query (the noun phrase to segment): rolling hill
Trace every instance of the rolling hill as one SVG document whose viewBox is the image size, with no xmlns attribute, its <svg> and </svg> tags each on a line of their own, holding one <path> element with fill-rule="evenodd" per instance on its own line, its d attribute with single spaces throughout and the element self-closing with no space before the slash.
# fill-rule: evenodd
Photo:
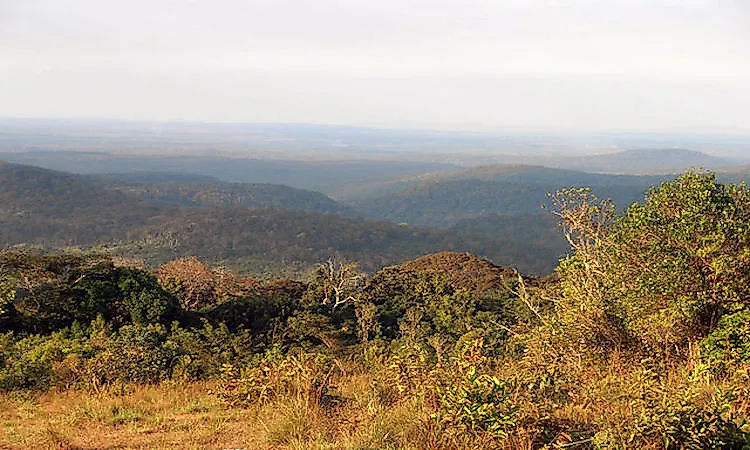
<svg viewBox="0 0 750 450">
<path fill-rule="evenodd" d="M 552 215 L 541 208 L 552 203 L 549 194 L 565 187 L 590 186 L 598 197 L 611 199 L 621 210 L 633 203 L 642 200 L 648 188 L 673 177 L 669 175 L 647 176 L 600 174 L 527 165 L 490 165 L 418 178 L 401 190 L 351 202 L 350 205 L 366 217 L 419 226 L 450 228 L 459 233 L 472 233 L 509 240 L 535 248 L 540 260 L 557 260 L 570 251 Z"/>
<path fill-rule="evenodd" d="M 0 158 L 8 162 L 33 165 L 50 169 L 80 174 L 126 174 L 134 172 L 170 172 L 174 174 L 198 174 L 229 182 L 281 184 L 296 188 L 312 190 L 335 196 L 339 191 L 363 184 L 427 173 L 457 169 L 454 165 L 427 162 L 346 160 L 320 161 L 292 161 L 254 158 L 233 158 L 218 156 L 179 155 L 155 156 L 111 154 L 102 152 L 82 152 L 32 151 L 0 153 Z"/>
<path fill-rule="evenodd" d="M 578 183 L 544 184 L 522 183 L 503 181 L 486 181 L 478 179 L 458 179 L 446 181 L 429 181 L 409 187 L 401 191 L 352 203 L 353 207 L 367 217 L 420 226 L 449 227 L 464 219 L 472 219 L 494 214 L 505 215 L 520 215 L 537 213 L 541 211 L 542 206 L 551 203 L 548 195 L 564 187 L 587 185 Z M 650 185 L 645 183 L 630 185 L 593 185 L 592 189 L 600 198 L 610 198 L 619 206 L 623 208 L 634 202 L 642 199 L 645 192 Z"/>
<path fill-rule="evenodd" d="M 0 201 L 4 208 L 0 219 L 0 244 L 7 248 L 16 245 L 38 245 L 48 249 L 70 246 L 105 249 L 120 255 L 141 257 L 151 264 L 158 264 L 180 256 L 196 255 L 210 262 L 221 263 L 251 274 L 299 274 L 333 256 L 359 261 L 365 269 L 370 270 L 441 250 L 471 251 L 504 265 L 513 265 L 527 273 L 544 273 L 550 270 L 556 261 L 539 259 L 533 246 L 474 233 L 462 233 L 451 230 L 407 227 L 388 222 L 341 216 L 324 212 L 296 211 L 265 207 L 230 206 L 234 201 L 206 201 L 175 207 L 171 202 L 186 202 L 190 197 L 178 188 L 164 199 L 149 200 L 143 192 L 128 192 L 120 185 L 103 183 L 101 179 L 12 164 L 3 164 L 0 168 Z M 297 200 L 298 189 L 262 187 L 266 190 L 264 203 L 287 204 Z M 243 195 L 258 186 L 249 185 L 238 188 Z M 307 192 L 307 198 L 321 199 Z"/>
<path fill-rule="evenodd" d="M 433 178 L 440 180 L 461 180 L 476 179 L 486 181 L 498 181 L 555 186 L 651 186 L 672 178 L 672 175 L 636 175 L 595 173 L 578 170 L 556 168 L 536 165 L 502 164 L 495 165 L 484 165 L 468 169 L 437 174 Z"/>
<path fill-rule="evenodd" d="M 556 189 L 573 186 L 640 186 L 644 189 L 675 177 L 669 174 L 655 175 L 633 175 L 583 172 L 584 171 L 523 164 L 492 164 L 463 169 L 411 176 L 393 180 L 386 180 L 374 183 L 368 183 L 342 191 L 342 200 L 353 204 L 376 197 L 381 197 L 407 190 L 415 186 L 432 183 L 462 180 L 475 180 L 532 185 L 540 185 Z"/>
<path fill-rule="evenodd" d="M 323 262 L 332 257 L 358 261 L 363 269 L 371 271 L 415 257 L 444 250 L 476 253 L 502 265 L 513 266 L 526 273 L 542 274 L 551 271 L 558 259 L 539 257 L 544 253 L 532 245 L 475 233 L 463 233 L 445 229 L 406 227 L 387 222 L 317 213 L 271 209 L 222 208 L 215 210 L 198 209 L 171 211 L 149 220 L 147 224 L 136 230 L 138 238 L 117 245 L 113 249 L 120 254 L 141 258 L 156 265 L 181 256 L 196 255 L 207 262 L 224 264 L 245 273 L 260 274 L 279 274 L 299 276 L 315 264 Z"/>
<path fill-rule="evenodd" d="M 677 148 L 653 148 L 651 149 L 633 149 L 615 153 L 597 154 L 580 157 L 573 157 L 546 159 L 541 159 L 537 162 L 546 166 L 592 172 L 605 173 L 638 174 L 677 174 L 692 168 L 700 168 L 717 170 L 732 165 L 731 161 L 692 150 Z"/>
<path fill-rule="evenodd" d="M 329 197 L 318 192 L 294 188 L 283 185 L 263 183 L 229 183 L 217 181 L 208 182 L 176 181 L 163 182 L 155 181 L 138 182 L 134 181 L 120 182 L 115 179 L 109 184 L 119 191 L 139 199 L 165 206 L 185 206 L 271 208 L 316 212 L 322 212 L 346 215 L 352 215 L 353 211 L 350 207 L 340 204 Z"/>
</svg>

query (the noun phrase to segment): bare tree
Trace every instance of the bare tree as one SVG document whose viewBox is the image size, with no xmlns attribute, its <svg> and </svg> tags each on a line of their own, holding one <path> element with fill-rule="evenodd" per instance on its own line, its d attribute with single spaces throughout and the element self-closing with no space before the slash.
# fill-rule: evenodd
<svg viewBox="0 0 750 450">
<path fill-rule="evenodd" d="M 362 287 L 365 279 L 365 275 L 359 271 L 357 263 L 344 263 L 340 261 L 328 260 L 325 264 L 321 264 L 318 268 L 317 275 L 319 280 L 322 284 L 323 296 L 322 305 L 331 305 L 332 310 L 348 302 L 354 301 L 356 292 Z"/>
</svg>

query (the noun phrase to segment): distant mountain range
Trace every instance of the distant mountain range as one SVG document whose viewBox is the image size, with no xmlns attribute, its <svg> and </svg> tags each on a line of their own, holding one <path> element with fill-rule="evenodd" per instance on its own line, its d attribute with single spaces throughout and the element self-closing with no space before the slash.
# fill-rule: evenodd
<svg viewBox="0 0 750 450">
<path fill-rule="evenodd" d="M 691 150 L 675 148 L 655 148 L 651 149 L 635 149 L 614 153 L 547 159 L 539 159 L 535 162 L 551 167 L 591 172 L 608 173 L 643 174 L 676 174 L 692 168 L 699 168 L 717 170 L 729 167 L 735 163 L 731 160 L 717 157 Z"/>
<path fill-rule="evenodd" d="M 518 163 L 481 165 L 470 168 L 427 173 L 388 180 L 383 180 L 342 189 L 340 195 L 343 199 L 353 201 L 380 197 L 430 183 L 463 180 L 474 180 L 530 184 L 559 188 L 563 186 L 636 186 L 645 188 L 657 184 L 689 169 L 706 169 L 737 172 L 737 164 L 727 159 L 715 157 L 695 151 L 676 149 L 654 149 L 652 150 L 634 150 L 607 154 L 591 155 L 583 157 L 547 158 L 518 158 L 529 161 L 523 165 Z M 614 195 L 622 200 L 622 196 Z"/>
</svg>

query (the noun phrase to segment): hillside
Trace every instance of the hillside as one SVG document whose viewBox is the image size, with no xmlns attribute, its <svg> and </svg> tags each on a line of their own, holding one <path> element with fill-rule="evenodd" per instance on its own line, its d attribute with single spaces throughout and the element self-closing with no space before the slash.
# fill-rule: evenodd
<svg viewBox="0 0 750 450">
<path fill-rule="evenodd" d="M 732 165 L 731 161 L 692 150 L 677 148 L 654 148 L 650 149 L 635 149 L 615 153 L 588 155 L 584 157 L 558 158 L 538 161 L 547 166 L 584 171 L 604 173 L 653 174 L 676 174 L 692 168 L 717 169 Z"/>
<path fill-rule="evenodd" d="M 216 210 L 194 209 L 170 211 L 160 216 L 151 218 L 146 225 L 136 228 L 130 234 L 132 240 L 112 249 L 120 254 L 142 258 L 156 265 L 181 256 L 198 255 L 210 263 L 222 263 L 245 273 L 261 274 L 281 273 L 300 276 L 315 264 L 323 262 L 332 257 L 358 261 L 365 270 L 370 271 L 422 255 L 443 250 L 466 251 L 477 253 L 499 264 L 514 266 L 527 273 L 549 273 L 557 260 L 537 257 L 537 250 L 533 245 L 471 233 L 463 233 L 447 230 L 407 227 L 388 222 L 342 217 L 337 215 L 272 209 L 223 208 Z"/>
<path fill-rule="evenodd" d="M 521 184 L 541 185 L 557 189 L 568 186 L 637 186 L 644 190 L 674 177 L 673 175 L 630 175 L 603 173 L 595 173 L 537 165 L 519 164 L 490 164 L 464 169 L 425 174 L 366 184 L 348 189 L 342 194 L 343 200 L 353 203 L 377 197 L 381 197 L 403 191 L 415 186 L 431 183 L 462 180 L 475 180 Z"/>
<path fill-rule="evenodd" d="M 124 239 L 129 228 L 143 222 L 157 211 L 156 207 L 126 195 L 100 182 L 85 177 L 22 165 L 2 164 L 0 168 L 0 245 L 8 246 L 18 244 L 43 244 L 59 246 L 74 245 L 86 245 L 101 240 Z"/>
<path fill-rule="evenodd" d="M 353 207 L 368 217 L 419 226 L 428 226 L 449 227 L 460 221 L 494 214 L 505 215 L 531 214 L 540 212 L 543 205 L 549 204 L 549 193 L 553 193 L 565 186 L 578 186 L 574 183 L 546 184 L 520 183 L 505 181 L 485 181 L 478 179 L 458 179 L 446 181 L 430 181 L 409 187 L 401 191 L 352 203 Z M 602 198 L 611 198 L 617 205 L 624 207 L 642 198 L 648 185 L 624 185 L 592 186 L 594 192 Z"/>
<path fill-rule="evenodd" d="M 164 172 L 176 174 L 198 174 L 215 178 L 228 182 L 281 184 L 297 188 L 318 191 L 328 195 L 333 195 L 352 186 L 409 176 L 455 169 L 454 165 L 427 162 L 399 161 L 336 160 L 326 161 L 295 161 L 254 158 L 185 155 L 173 156 L 156 156 L 74 152 L 34 151 L 0 153 L 0 158 L 9 162 L 33 165 L 50 169 L 81 174 L 126 174 L 134 172 Z"/>
<path fill-rule="evenodd" d="M 507 289 L 506 282 L 517 279 L 517 272 L 507 267 L 502 267 L 487 260 L 470 253 L 442 252 L 433 254 L 426 255 L 416 259 L 404 262 L 401 267 L 418 273 L 433 274 L 438 274 L 443 277 L 456 289 L 464 289 L 480 296 L 490 291 Z"/>
<path fill-rule="evenodd" d="M 97 208 L 108 208 L 123 204 L 131 200 L 126 196 L 112 189 L 108 189 L 105 184 L 84 177 L 43 169 L 37 167 L 0 162 L 0 203 L 3 215 L 13 214 L 18 215 L 31 214 L 54 215 L 66 217 L 74 214 L 81 210 L 91 210 Z"/>
<path fill-rule="evenodd" d="M 537 249 L 537 255 L 540 259 L 555 260 L 570 254 L 571 250 L 569 244 L 564 238 L 556 217 L 548 212 L 537 212 L 539 213 L 510 215 L 491 214 L 471 219 L 462 219 L 450 228 L 458 233 L 475 233 L 490 236 L 504 236 L 509 239 L 530 245 Z"/>
<path fill-rule="evenodd" d="M 137 171 L 135 172 L 109 173 L 97 176 L 107 183 L 118 182 L 138 184 L 153 183 L 221 183 L 222 181 L 215 177 L 190 173 L 170 172 L 144 171 Z"/>
<path fill-rule="evenodd" d="M 474 251 L 499 263 L 514 265 L 525 272 L 542 273 L 550 271 L 556 261 L 540 259 L 529 245 L 472 233 L 404 227 L 391 223 L 357 218 L 348 218 L 328 213 L 293 210 L 306 208 L 347 212 L 330 199 L 320 194 L 281 186 L 220 184 L 166 184 L 157 189 L 154 184 L 105 184 L 100 179 L 5 163 L 0 170 L 0 191 L 5 209 L 0 219 L 0 242 L 6 247 L 31 244 L 51 248 L 71 246 L 87 247 L 98 246 L 123 255 L 140 257 L 150 264 L 159 264 L 179 256 L 197 255 L 215 263 L 220 262 L 246 272 L 257 274 L 299 274 L 334 255 L 361 262 L 367 271 L 439 250 Z"/>
<path fill-rule="evenodd" d="M 118 190 L 139 199 L 166 206 L 195 206 L 263 208 L 268 207 L 281 209 L 331 213 L 349 215 L 353 213 L 351 208 L 340 204 L 321 193 L 277 184 L 209 182 L 176 181 L 164 182 L 148 181 L 144 182 L 115 182 L 111 185 Z"/>
<path fill-rule="evenodd" d="M 473 233 L 502 238 L 534 247 L 538 258 L 545 261 L 556 261 L 570 251 L 568 244 L 563 238 L 555 218 L 542 208 L 551 202 L 549 195 L 565 187 L 589 186 L 599 198 L 610 199 L 622 210 L 634 202 L 642 200 L 647 189 L 673 177 L 666 175 L 649 176 L 600 174 L 528 165 L 489 165 L 412 179 L 405 188 L 392 192 L 382 189 L 385 194 L 362 199 L 349 203 L 364 216 L 417 226 L 447 227 L 459 233 Z"/>
<path fill-rule="evenodd" d="M 484 165 L 464 170 L 441 173 L 434 176 L 435 179 L 446 180 L 476 179 L 486 181 L 502 181 L 519 183 L 564 186 L 640 186 L 649 187 L 674 177 L 670 175 L 630 175 L 603 173 L 597 173 L 536 165 L 501 164 Z"/>
</svg>

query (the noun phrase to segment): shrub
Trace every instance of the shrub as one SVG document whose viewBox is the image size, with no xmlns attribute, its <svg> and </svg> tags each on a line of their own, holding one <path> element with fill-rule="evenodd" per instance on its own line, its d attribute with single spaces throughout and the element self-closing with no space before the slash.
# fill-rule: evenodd
<svg viewBox="0 0 750 450">
<path fill-rule="evenodd" d="M 250 330 L 256 337 L 268 343 L 275 337 L 274 333 L 280 333 L 286 319 L 294 313 L 299 304 L 299 300 L 280 293 L 276 294 L 256 295 L 233 299 L 202 311 L 202 315 L 210 322 L 215 325 L 223 323 L 233 332 L 244 329 Z"/>
<path fill-rule="evenodd" d="M 595 341 L 613 341 L 615 348 L 631 337 L 647 346 L 652 351 L 662 354 L 707 335 L 723 312 L 747 305 L 750 294 L 750 233 L 750 193 L 743 185 L 724 185 L 717 182 L 714 174 L 690 172 L 650 190 L 643 204 L 632 204 L 623 215 L 613 220 L 614 206 L 591 197 L 587 191 L 566 191 L 558 202 L 571 241 L 576 244 L 576 254 L 561 265 L 559 271 L 564 289 L 563 305 L 571 314 L 577 309 L 583 312 L 577 319 L 579 323 L 590 324 L 596 333 Z"/>
<path fill-rule="evenodd" d="M 121 327 L 118 332 L 107 344 L 103 351 L 95 356 L 89 363 L 93 375 L 99 383 L 106 383 L 118 380 L 123 381 L 143 383 L 153 383 L 170 377 L 172 367 L 176 363 L 179 352 L 164 344 L 167 338 L 167 333 L 164 327 L 160 325 L 129 325 Z"/>
<path fill-rule="evenodd" d="M 182 329 L 177 323 L 173 324 L 164 346 L 178 356 L 173 369 L 172 378 L 186 381 L 197 379 L 205 379 L 218 375 L 223 364 L 240 362 L 251 357 L 253 348 L 251 335 L 243 330 L 233 334 L 225 325 L 214 326 L 204 320 L 203 327 L 198 329 Z"/>
<path fill-rule="evenodd" d="M 176 316 L 179 307 L 177 300 L 174 296 L 166 292 L 158 283 L 155 277 L 146 272 L 126 267 L 118 268 L 117 285 L 123 298 L 123 304 L 129 315 L 132 323 L 136 324 L 165 323 Z"/>
<path fill-rule="evenodd" d="M 293 398 L 308 407 L 321 407 L 331 398 L 332 390 L 331 383 L 335 368 L 333 360 L 328 356 L 318 353 L 300 353 L 292 355 L 282 355 L 277 349 L 268 352 L 260 357 L 257 361 L 246 366 L 238 368 L 230 364 L 225 364 L 222 368 L 222 382 L 218 392 L 219 396 L 233 404 L 248 405 L 258 403 L 262 404 L 278 398 Z"/>
<path fill-rule="evenodd" d="M 476 367 L 467 367 L 461 374 L 455 374 L 436 390 L 439 397 L 438 412 L 431 417 L 450 434 L 477 433 L 488 433 L 496 437 L 507 437 L 507 431 L 515 426 L 514 416 L 518 408 L 511 403 L 510 398 L 512 386 L 491 375 L 479 373 Z"/>
<path fill-rule="evenodd" d="M 77 336 L 69 336 L 69 333 L 64 330 L 47 336 L 35 335 L 17 339 L 10 333 L 3 336 L 0 340 L 0 349 L 2 353 L 3 361 L 0 367 L 0 390 L 7 391 L 25 389 L 46 390 L 58 384 L 70 385 L 80 380 L 74 379 L 60 366 L 66 359 L 86 357 L 92 354 L 93 350 L 85 337 Z"/>
<path fill-rule="evenodd" d="M 723 316 L 714 330 L 701 343 L 705 359 L 710 364 L 720 370 L 728 370 L 741 364 L 750 362 L 750 310 L 745 310 L 736 313 Z"/>
<path fill-rule="evenodd" d="M 594 441 L 599 448 L 643 448 L 658 443 L 659 447 L 670 450 L 685 449 L 746 449 L 750 444 L 750 433 L 744 420 L 733 414 L 736 395 L 734 390 L 708 392 L 702 382 L 704 367 L 697 367 L 694 373 L 690 374 L 678 385 L 670 385 L 653 370 L 643 369 L 637 372 L 628 390 L 629 408 L 633 417 L 625 426 L 625 430 L 616 430 L 606 427 L 594 435 Z M 605 416 L 599 420 L 608 420 Z"/>
</svg>

